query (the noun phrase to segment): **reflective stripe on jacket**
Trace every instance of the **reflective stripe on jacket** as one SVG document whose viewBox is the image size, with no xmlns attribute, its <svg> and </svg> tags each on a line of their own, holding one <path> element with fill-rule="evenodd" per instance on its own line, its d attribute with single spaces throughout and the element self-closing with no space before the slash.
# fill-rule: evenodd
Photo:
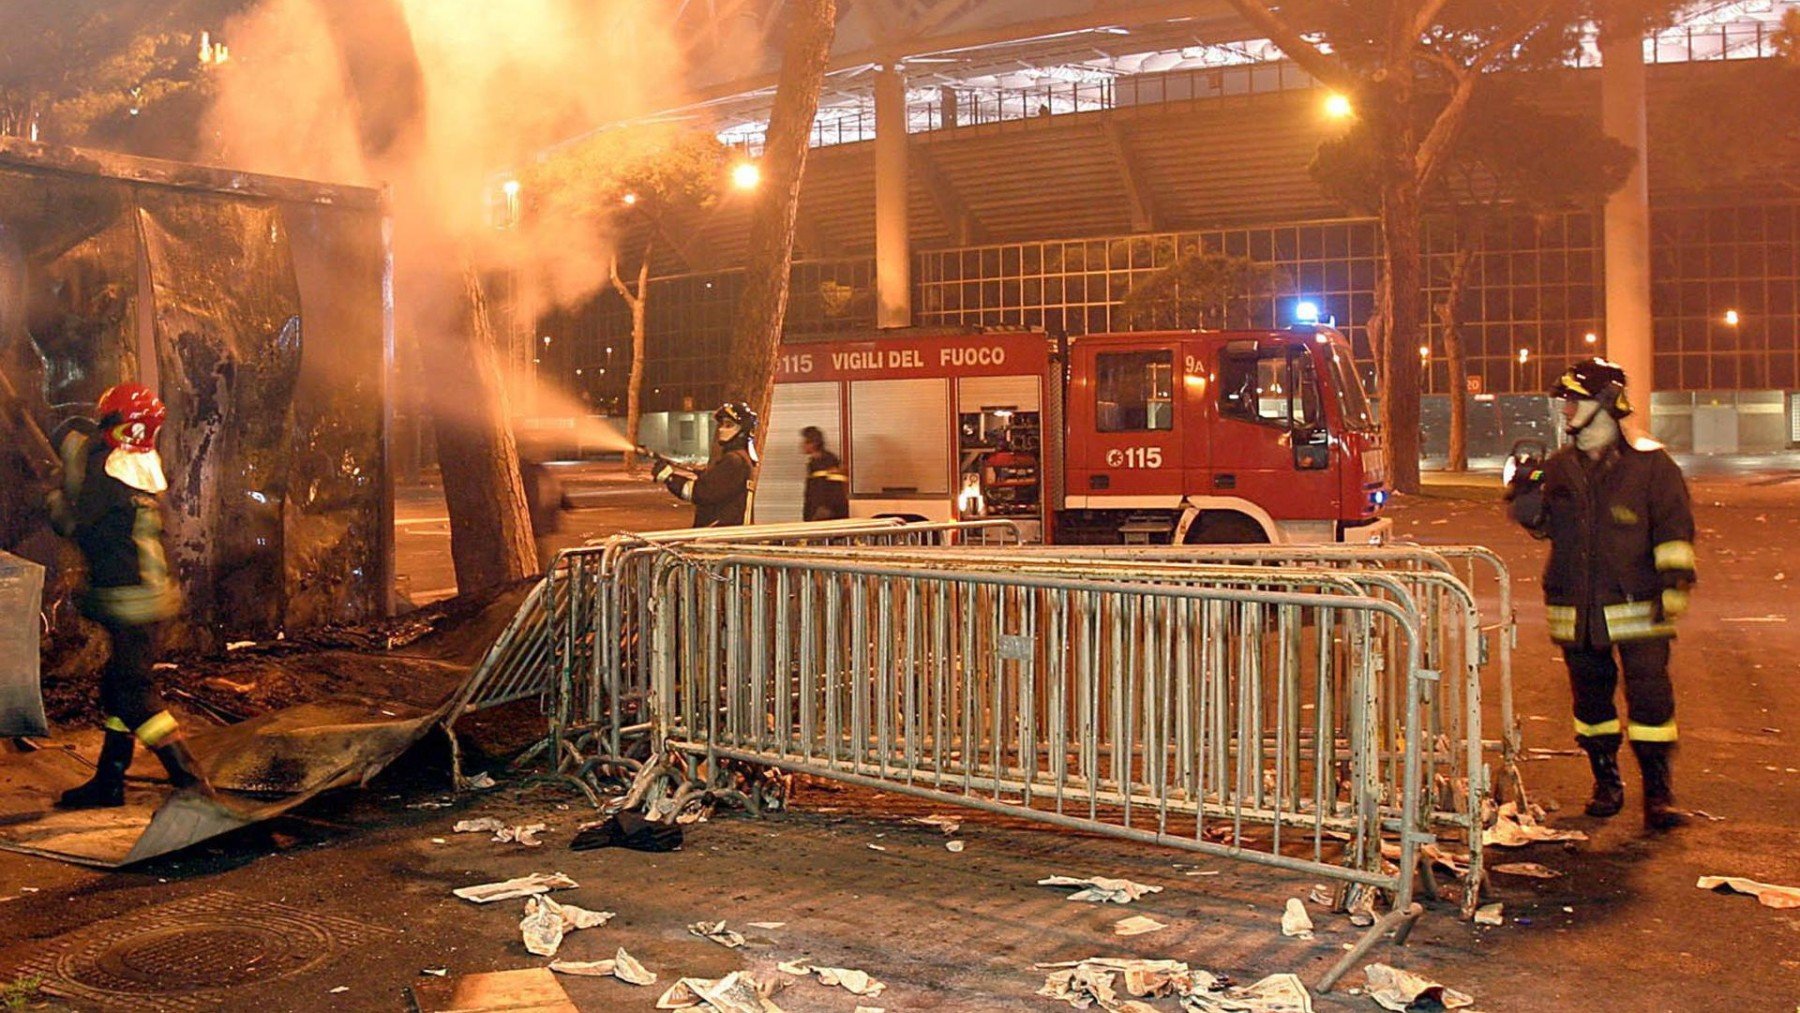
<svg viewBox="0 0 1800 1013">
<path fill-rule="evenodd" d="M 1542 488 L 1514 501 L 1514 516 L 1529 529 L 1553 543 L 1543 582 L 1550 636 L 1558 642 L 1602 645 L 1610 642 L 1672 636 L 1675 628 L 1663 608 L 1664 589 L 1684 589 L 1695 580 L 1694 522 L 1687 488 L 1679 467 L 1660 446 L 1633 446 L 1621 441 L 1594 461 L 1572 446 L 1555 453 L 1545 464 Z"/>
</svg>

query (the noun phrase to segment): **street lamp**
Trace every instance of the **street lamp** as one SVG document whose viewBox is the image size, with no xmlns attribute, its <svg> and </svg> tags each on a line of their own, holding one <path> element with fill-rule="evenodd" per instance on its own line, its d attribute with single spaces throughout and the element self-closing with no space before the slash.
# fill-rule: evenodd
<svg viewBox="0 0 1800 1013">
<path fill-rule="evenodd" d="M 638 195 L 632 192 L 627 192 L 621 196 L 621 203 L 628 207 L 634 206 L 639 200 Z"/>
<path fill-rule="evenodd" d="M 760 169 L 755 163 L 746 161 L 735 164 L 731 170 L 731 183 L 737 189 L 746 191 L 755 189 L 760 183 L 761 177 Z"/>
<path fill-rule="evenodd" d="M 1351 117 L 1355 114 L 1354 107 L 1349 97 L 1337 92 L 1331 92 L 1325 97 L 1322 108 L 1325 116 L 1329 119 L 1342 121 Z"/>
<path fill-rule="evenodd" d="M 1596 345 L 1598 341 L 1598 335 L 1594 332 L 1590 331 L 1584 334 L 1584 343 L 1590 346 Z"/>
<path fill-rule="evenodd" d="M 1728 326 L 1735 327 L 1740 324 L 1740 313 L 1735 309 L 1727 309 L 1723 316 L 1723 322 Z"/>
</svg>

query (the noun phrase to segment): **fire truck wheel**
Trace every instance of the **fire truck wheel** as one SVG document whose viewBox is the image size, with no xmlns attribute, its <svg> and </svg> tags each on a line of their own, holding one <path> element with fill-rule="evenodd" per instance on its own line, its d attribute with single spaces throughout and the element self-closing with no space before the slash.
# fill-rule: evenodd
<svg viewBox="0 0 1800 1013">
<path fill-rule="evenodd" d="M 1257 522 L 1242 514 L 1226 511 L 1205 511 L 1189 529 L 1186 539 L 1187 544 L 1233 544 L 1266 543 L 1270 540 Z"/>
</svg>

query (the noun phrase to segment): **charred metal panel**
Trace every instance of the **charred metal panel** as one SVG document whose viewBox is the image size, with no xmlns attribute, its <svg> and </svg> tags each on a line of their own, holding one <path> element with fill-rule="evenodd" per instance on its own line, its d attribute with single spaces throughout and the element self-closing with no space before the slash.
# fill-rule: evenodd
<svg viewBox="0 0 1800 1013">
<path fill-rule="evenodd" d="M 184 576 L 189 630 L 271 636 L 280 626 L 286 603 L 283 516 L 292 461 L 293 400 L 301 359 L 300 299 L 282 217 L 275 206 L 155 188 L 141 191 L 139 217 L 152 287 L 155 333 L 162 394 L 171 410 L 159 444 L 168 466 L 171 512 L 168 528 L 172 563 Z"/>
<path fill-rule="evenodd" d="M 383 285 L 385 258 L 379 217 L 321 205 L 287 205 L 284 209 L 305 322 L 299 374 L 294 391 L 289 484 L 285 513 L 287 623 L 296 627 L 365 620 L 382 614 L 388 578 L 383 548 L 388 517 L 384 504 L 383 376 L 385 368 Z"/>
</svg>

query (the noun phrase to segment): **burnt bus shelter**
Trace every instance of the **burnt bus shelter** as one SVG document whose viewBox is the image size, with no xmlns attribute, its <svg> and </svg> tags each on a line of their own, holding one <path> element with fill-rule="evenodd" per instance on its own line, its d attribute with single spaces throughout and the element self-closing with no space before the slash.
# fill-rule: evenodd
<svg viewBox="0 0 1800 1013">
<path fill-rule="evenodd" d="M 0 364 L 34 420 L 48 433 L 70 415 L 86 412 L 109 384 L 136 380 L 157 389 L 170 411 L 159 444 L 170 486 L 166 499 L 170 560 L 188 604 L 175 640 L 200 647 L 315 625 L 369 619 L 392 611 L 392 498 L 388 460 L 388 369 L 392 356 L 391 258 L 383 192 L 0 139 Z M 0 452 L 0 549 L 15 548 L 35 525 L 37 483 L 29 482 L 31 441 L 9 430 Z"/>
</svg>

